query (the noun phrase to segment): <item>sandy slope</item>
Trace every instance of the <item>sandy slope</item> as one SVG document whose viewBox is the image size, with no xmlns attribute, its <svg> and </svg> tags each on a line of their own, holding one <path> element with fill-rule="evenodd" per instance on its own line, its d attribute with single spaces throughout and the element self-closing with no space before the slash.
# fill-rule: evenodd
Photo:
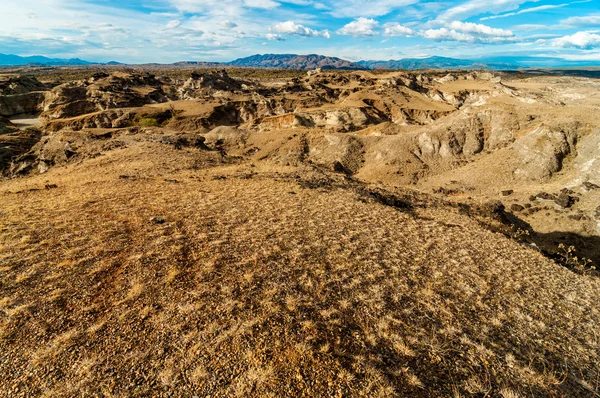
<svg viewBox="0 0 600 398">
<path fill-rule="evenodd" d="M 108 151 L 94 158 L 54 168 L 45 174 L 3 182 L 0 186 L 0 396 L 378 396 L 482 396 L 504 397 L 527 396 L 590 397 L 599 394 L 600 283 L 598 279 L 573 273 L 503 235 L 490 231 L 458 208 L 421 200 L 397 208 L 385 205 L 352 182 L 307 166 L 287 167 L 267 162 L 253 163 L 221 157 L 220 152 L 142 141 Z M 164 217 L 164 224 L 151 221 L 152 217 Z"/>
</svg>

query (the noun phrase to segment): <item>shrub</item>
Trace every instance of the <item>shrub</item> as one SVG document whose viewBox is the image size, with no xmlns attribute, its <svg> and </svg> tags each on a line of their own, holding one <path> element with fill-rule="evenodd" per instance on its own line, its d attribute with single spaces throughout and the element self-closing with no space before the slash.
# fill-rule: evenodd
<svg viewBox="0 0 600 398">
<path fill-rule="evenodd" d="M 147 117 L 145 118 L 140 118 L 138 123 L 140 127 L 158 127 L 159 125 L 158 121 L 155 118 L 151 118 Z"/>
</svg>

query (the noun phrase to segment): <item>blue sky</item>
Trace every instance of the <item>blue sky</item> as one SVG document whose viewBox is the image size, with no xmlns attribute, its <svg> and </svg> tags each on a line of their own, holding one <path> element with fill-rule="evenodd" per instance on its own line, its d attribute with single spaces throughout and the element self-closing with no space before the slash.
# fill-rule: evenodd
<svg viewBox="0 0 600 398">
<path fill-rule="evenodd" d="M 471 58 L 494 55 L 552 56 L 570 60 L 600 61 L 600 0 L 354 0 L 51 0 L 0 0 L 0 53 L 62 57 L 77 57 L 93 61 L 115 60 L 132 63 L 155 62 L 167 63 L 185 60 L 222 61 L 259 53 L 316 53 L 353 60 L 368 59 L 395 59 L 411 57 L 442 56 Z"/>
</svg>

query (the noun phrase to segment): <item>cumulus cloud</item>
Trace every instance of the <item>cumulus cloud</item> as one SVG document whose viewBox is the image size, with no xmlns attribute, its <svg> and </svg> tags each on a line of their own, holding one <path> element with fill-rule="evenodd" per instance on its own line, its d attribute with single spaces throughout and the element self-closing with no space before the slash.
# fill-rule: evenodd
<svg viewBox="0 0 600 398">
<path fill-rule="evenodd" d="M 514 41 L 514 35 L 512 31 L 490 27 L 482 24 L 468 23 L 458 21 L 454 21 L 446 27 L 435 29 L 431 29 L 420 32 L 421 36 L 432 40 L 441 41 L 449 41 L 472 42 L 493 44 L 497 43 L 501 43 L 509 41 Z"/>
<path fill-rule="evenodd" d="M 386 23 L 384 26 L 385 31 L 384 32 L 384 36 L 391 36 L 389 37 L 398 36 L 410 36 L 415 34 L 414 30 L 408 27 L 402 25 L 396 22 L 391 23 Z"/>
<path fill-rule="evenodd" d="M 306 37 L 312 37 L 321 36 L 327 38 L 331 37 L 329 30 L 318 31 L 304 26 L 293 21 L 287 21 L 285 22 L 279 23 L 273 26 L 272 30 L 278 33 L 296 35 Z"/>
<path fill-rule="evenodd" d="M 572 35 L 562 37 L 552 40 L 552 45 L 556 47 L 569 47 L 574 48 L 589 49 L 593 48 L 600 47 L 600 35 L 593 33 L 584 31 L 580 31 Z"/>
<path fill-rule="evenodd" d="M 229 20 L 224 20 L 219 23 L 220 26 L 227 28 L 234 28 L 238 26 L 237 24 Z"/>
<path fill-rule="evenodd" d="M 338 34 L 343 35 L 347 35 L 356 37 L 363 36 L 367 37 L 370 36 L 375 36 L 380 33 L 376 30 L 379 26 L 379 22 L 373 19 L 369 19 L 361 17 L 349 23 L 337 31 Z"/>
<path fill-rule="evenodd" d="M 268 33 L 267 32 L 266 37 L 267 39 L 271 41 L 285 41 L 286 39 L 282 36 L 278 34 Z"/>
<path fill-rule="evenodd" d="M 460 32 L 481 35 L 488 36 L 503 37 L 507 37 L 514 36 L 513 31 L 496 28 L 493 28 L 489 26 L 481 24 L 469 23 L 454 21 L 448 26 L 452 29 Z"/>
<path fill-rule="evenodd" d="M 455 41 L 464 41 L 466 42 L 471 41 L 475 41 L 474 36 L 458 32 L 454 30 L 450 30 L 446 28 L 440 28 L 438 29 L 431 29 L 421 32 L 421 36 L 430 39 L 440 41 L 448 40 Z"/>
</svg>

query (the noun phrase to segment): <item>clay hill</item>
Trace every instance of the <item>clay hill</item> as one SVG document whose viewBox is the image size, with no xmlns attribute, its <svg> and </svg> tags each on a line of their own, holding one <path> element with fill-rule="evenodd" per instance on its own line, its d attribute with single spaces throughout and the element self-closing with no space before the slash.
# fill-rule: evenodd
<svg viewBox="0 0 600 398">
<path fill-rule="evenodd" d="M 600 161 L 600 81 L 591 78 L 538 73 L 313 71 L 290 77 L 217 70 L 144 72 L 124 68 L 108 73 L 85 69 L 72 79 L 47 79 L 33 72 L 0 76 L 0 312 L 0 396 L 207 396 L 594 397 L 600 393 L 600 281 L 595 267 L 600 264 Z"/>
</svg>

